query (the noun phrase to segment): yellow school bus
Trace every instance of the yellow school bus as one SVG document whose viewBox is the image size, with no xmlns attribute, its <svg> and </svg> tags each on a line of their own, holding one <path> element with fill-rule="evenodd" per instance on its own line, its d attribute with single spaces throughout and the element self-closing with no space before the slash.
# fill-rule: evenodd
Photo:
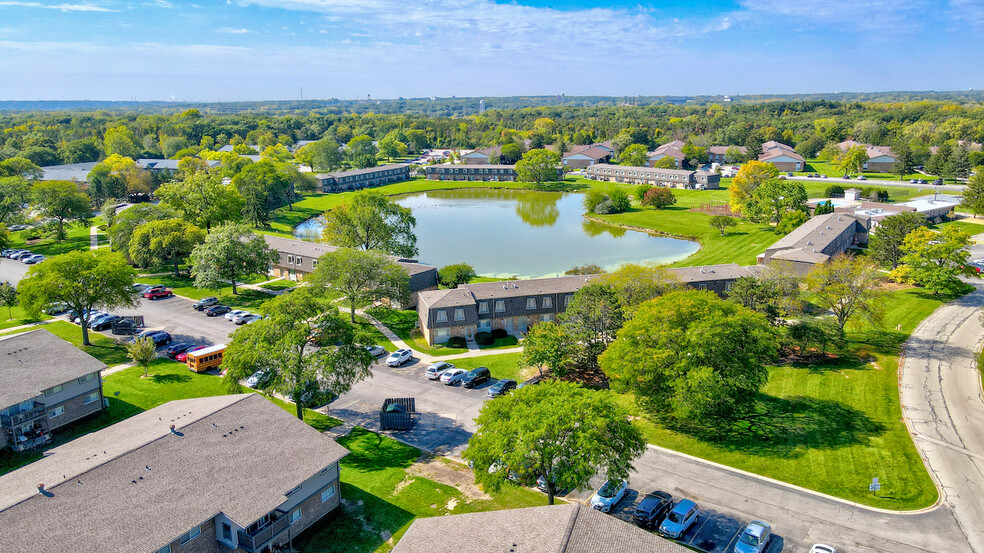
<svg viewBox="0 0 984 553">
<path fill-rule="evenodd" d="M 186 354 L 186 363 L 191 371 L 198 373 L 206 371 L 214 367 L 218 367 L 222 361 L 223 353 L 226 348 L 226 344 L 219 344 L 192 352 Z"/>
</svg>

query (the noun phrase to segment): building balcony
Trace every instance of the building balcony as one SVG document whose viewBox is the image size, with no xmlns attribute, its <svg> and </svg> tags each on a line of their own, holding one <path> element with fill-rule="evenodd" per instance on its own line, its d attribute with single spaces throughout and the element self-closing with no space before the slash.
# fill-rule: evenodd
<svg viewBox="0 0 984 553">
<path fill-rule="evenodd" d="M 289 527 L 289 518 L 285 512 L 279 510 L 275 512 L 277 518 L 265 526 L 258 529 L 251 533 L 242 530 L 238 531 L 238 546 L 243 549 L 251 553 L 258 551 L 272 540 L 278 536 Z"/>
<path fill-rule="evenodd" d="M 33 405 L 30 409 L 7 415 L 0 415 L 0 425 L 7 428 L 12 428 L 42 418 L 46 418 L 46 412 L 44 404 L 35 401 Z"/>
</svg>

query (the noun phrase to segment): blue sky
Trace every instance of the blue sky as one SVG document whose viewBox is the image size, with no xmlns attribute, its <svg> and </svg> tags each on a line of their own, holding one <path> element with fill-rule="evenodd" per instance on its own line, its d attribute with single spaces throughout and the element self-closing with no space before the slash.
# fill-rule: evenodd
<svg viewBox="0 0 984 553">
<path fill-rule="evenodd" d="M 176 0 L 0 0 L 0 99 L 118 99 L 199 101 L 277 99 L 319 98 L 523 95 L 527 94 L 668 95 L 908 90 L 959 90 L 984 86 L 984 0 L 674 0 L 658 2 L 548 0 L 225 0 L 188 2 Z"/>
</svg>

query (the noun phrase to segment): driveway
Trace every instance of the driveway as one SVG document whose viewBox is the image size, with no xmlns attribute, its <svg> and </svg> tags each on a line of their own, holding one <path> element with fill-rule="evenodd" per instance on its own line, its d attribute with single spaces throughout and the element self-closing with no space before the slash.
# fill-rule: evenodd
<svg viewBox="0 0 984 553">
<path fill-rule="evenodd" d="M 5 258 L 0 258 L 0 282 L 7 281 L 15 285 L 24 277 L 30 266 L 20 262 L 21 261 Z"/>
</svg>

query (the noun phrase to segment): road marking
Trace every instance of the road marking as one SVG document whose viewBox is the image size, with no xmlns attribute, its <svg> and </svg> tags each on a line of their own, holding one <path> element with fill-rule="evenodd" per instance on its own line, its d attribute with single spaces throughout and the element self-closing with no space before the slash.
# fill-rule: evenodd
<svg viewBox="0 0 984 553">
<path fill-rule="evenodd" d="M 952 450 L 961 452 L 973 458 L 984 461 L 984 454 L 977 453 L 956 445 L 926 435 L 921 433 L 914 432 L 913 436 L 917 438 Z"/>
</svg>

